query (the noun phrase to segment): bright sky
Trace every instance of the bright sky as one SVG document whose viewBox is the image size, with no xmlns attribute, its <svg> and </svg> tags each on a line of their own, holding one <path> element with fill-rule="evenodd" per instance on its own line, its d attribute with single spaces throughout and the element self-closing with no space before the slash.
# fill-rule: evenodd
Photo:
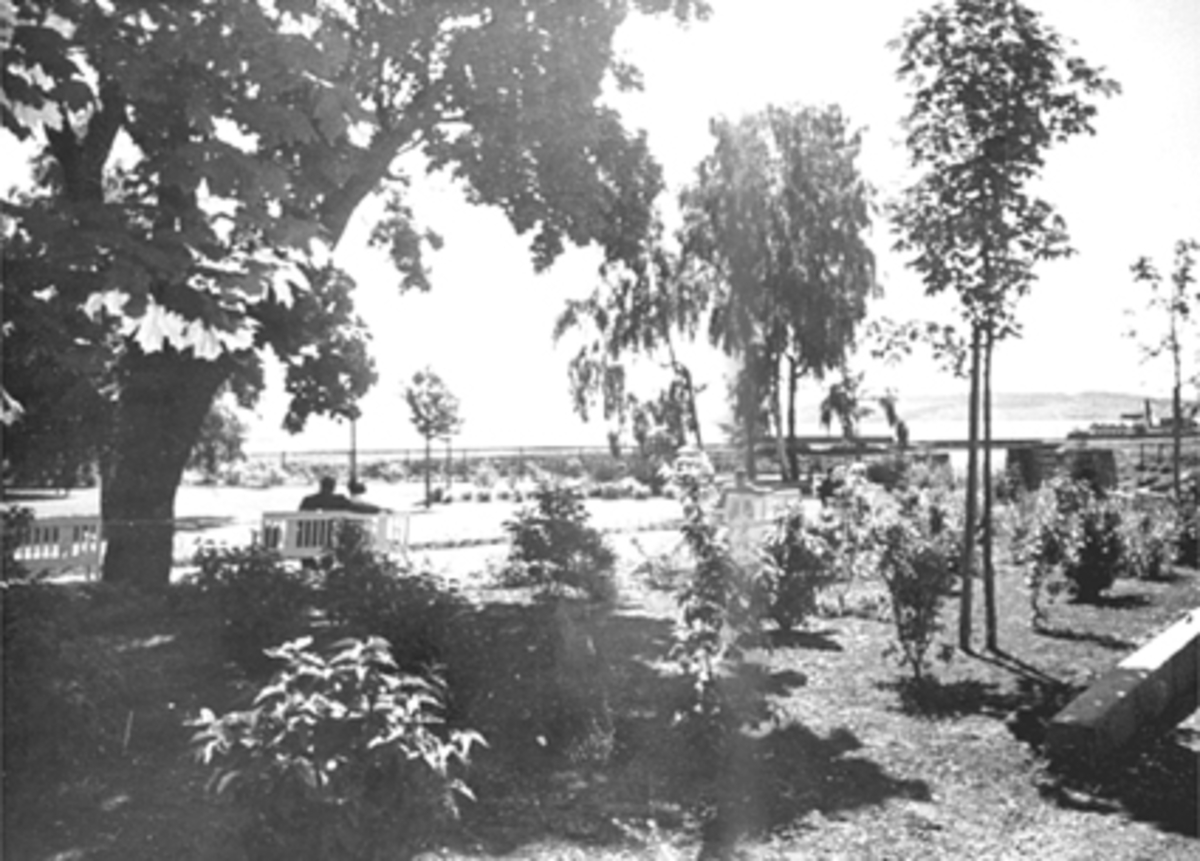
<svg viewBox="0 0 1200 861">
<path fill-rule="evenodd" d="M 1163 395 L 1170 384 L 1163 368 L 1141 365 L 1124 310 L 1143 304 L 1127 270 L 1138 255 L 1151 255 L 1166 274 L 1174 241 L 1200 233 L 1200 4 L 1193 0 L 1033 0 L 1032 4 L 1091 64 L 1105 66 L 1125 92 L 1101 104 L 1095 138 L 1078 139 L 1051 153 L 1041 191 L 1066 217 L 1077 256 L 1041 268 L 1041 280 L 1019 310 L 1025 337 L 998 349 L 995 373 L 997 391 L 1117 391 Z M 406 378 L 428 362 L 460 397 L 466 421 L 460 444 L 603 443 L 603 425 L 582 425 L 570 410 L 566 373 L 571 346 L 550 343 L 551 326 L 566 297 L 587 294 L 595 284 L 595 252 L 569 252 L 548 274 L 534 276 L 524 245 L 498 213 L 469 207 L 446 181 L 436 176 L 422 183 L 414 200 L 419 217 L 446 237 L 445 249 L 433 257 L 432 293 L 397 297 L 385 262 L 362 249 L 370 214 L 359 214 L 359 237 L 347 237 L 341 258 L 361 283 L 359 306 L 373 327 L 381 382 L 365 403 L 358 439 L 364 449 L 416 444 L 400 393 Z M 867 127 L 860 168 L 885 198 L 902 188 L 906 164 L 898 123 L 907 108 L 903 90 L 893 77 L 897 59 L 885 44 L 900 33 L 904 20 L 924 4 L 907 0 L 715 0 L 712 20 L 685 30 L 667 23 L 631 22 L 622 33 L 621 46 L 645 73 L 646 92 L 617 102 L 630 124 L 646 128 L 674 195 L 712 145 L 707 122 L 713 115 L 739 116 L 770 103 L 840 103 L 855 124 Z M 890 248 L 892 238 L 880 222 L 873 237 L 885 296 L 877 310 L 897 317 L 946 315 L 949 304 L 923 298 L 920 285 Z M 962 385 L 915 361 L 900 369 L 868 372 L 868 385 L 912 394 L 962 391 Z M 288 440 L 273 432 L 282 409 L 266 402 L 256 448 L 344 446 L 346 428 L 319 421 L 301 438 Z M 711 380 L 700 409 L 707 423 L 723 419 L 723 360 L 702 348 L 699 364 Z M 810 416 L 806 432 L 818 430 Z"/>
<path fill-rule="evenodd" d="M 1139 255 L 1150 255 L 1166 275 L 1176 239 L 1200 236 L 1200 3 L 1195 0 L 1029 0 L 1061 34 L 1078 42 L 1074 51 L 1121 82 L 1125 93 L 1100 105 L 1096 137 L 1076 140 L 1051 153 L 1041 192 L 1066 217 L 1076 257 L 1040 268 L 1041 279 L 1018 312 L 1026 328 L 1023 339 L 998 348 L 995 373 L 997 391 L 1116 391 L 1162 395 L 1169 389 L 1169 371 L 1140 364 L 1136 345 L 1121 335 L 1131 323 L 1123 311 L 1145 304 L 1129 276 L 1129 266 Z M 387 260 L 364 247 L 372 216 L 364 208 L 339 250 L 340 262 L 359 280 L 358 307 L 373 329 L 380 383 L 364 403 L 358 434 L 361 449 L 418 446 L 401 393 L 412 373 L 428 363 L 461 399 L 465 422 L 459 445 L 603 444 L 605 427 L 597 422 L 584 426 L 571 411 L 565 370 L 573 348 L 550 342 L 552 324 L 567 297 L 587 295 L 596 285 L 596 252 L 570 251 L 546 275 L 534 275 L 525 239 L 516 236 L 499 212 L 469 207 L 449 181 L 435 175 L 416 185 L 413 203 L 420 221 L 443 235 L 446 247 L 432 256 L 432 293 L 400 296 Z M 840 103 L 852 122 L 866 129 L 860 168 L 885 199 L 902 188 L 906 164 L 899 123 L 908 105 L 893 73 L 898 62 L 885 44 L 900 33 L 905 19 L 927 3 L 910 0 L 712 0 L 716 12 L 708 22 L 683 30 L 669 22 L 629 21 L 619 45 L 645 73 L 646 92 L 616 101 L 630 125 L 647 128 L 652 148 L 665 168 L 672 200 L 709 148 L 708 119 L 716 114 L 738 117 L 771 103 Z M 880 219 L 872 237 L 885 294 L 876 311 L 898 317 L 945 317 L 951 305 L 922 298 L 920 285 L 890 248 L 893 239 Z M 291 439 L 280 430 L 284 399 L 277 390 L 263 400 L 251 441 L 252 450 L 342 448 L 349 442 L 346 426 L 315 420 L 304 435 Z M 897 370 L 868 370 L 868 386 L 912 394 L 966 391 L 922 362 Z M 699 408 L 709 425 L 724 419 L 724 360 L 706 348 L 698 350 L 697 367 L 710 381 Z M 805 416 L 804 432 L 817 432 L 815 417 Z"/>
</svg>

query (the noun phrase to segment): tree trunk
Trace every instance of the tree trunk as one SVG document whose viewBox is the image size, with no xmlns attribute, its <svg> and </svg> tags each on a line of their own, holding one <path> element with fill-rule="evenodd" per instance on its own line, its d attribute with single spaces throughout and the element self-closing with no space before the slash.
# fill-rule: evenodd
<svg viewBox="0 0 1200 861">
<path fill-rule="evenodd" d="M 1174 500 L 1177 507 L 1183 505 L 1183 498 L 1181 476 L 1182 450 L 1182 388 L 1178 368 L 1178 355 L 1176 355 L 1177 370 L 1173 393 L 1173 490 Z"/>
<path fill-rule="evenodd" d="M 772 370 L 773 380 L 770 397 L 772 417 L 775 428 L 776 457 L 779 463 L 779 467 L 782 478 L 788 478 L 787 449 L 783 420 L 781 400 L 781 388 L 779 384 L 779 362 L 777 358 L 772 363 Z"/>
<path fill-rule="evenodd" d="M 740 382 L 740 394 L 745 450 L 744 466 L 747 479 L 753 482 L 756 478 L 755 435 L 756 426 L 757 401 L 752 367 L 753 361 L 752 354 L 748 351 L 745 356 L 742 374 Z"/>
<path fill-rule="evenodd" d="M 693 434 L 698 448 L 703 450 L 703 442 L 698 415 L 698 410 L 696 402 L 696 392 L 693 379 L 690 370 L 684 365 L 675 359 L 672 352 L 672 360 L 673 369 L 683 384 L 687 399 L 688 423 Z"/>
<path fill-rule="evenodd" d="M 425 443 L 424 477 L 425 497 L 424 502 L 426 509 L 430 508 L 432 503 L 431 494 L 431 471 L 432 467 L 431 454 L 431 436 L 426 435 Z"/>
<path fill-rule="evenodd" d="M 969 399 L 968 470 L 965 508 L 963 553 L 961 563 L 961 594 L 959 628 L 959 644 L 962 651 L 971 653 L 973 569 L 977 512 L 979 429 L 980 360 L 980 332 L 978 324 L 972 324 L 970 395 Z"/>
<path fill-rule="evenodd" d="M 788 365 L 789 370 L 788 385 L 787 433 L 788 481 L 798 482 L 800 477 L 798 454 L 796 444 L 796 412 L 797 378 L 796 363 L 794 359 L 788 358 Z"/>
<path fill-rule="evenodd" d="M 101 515 L 107 544 L 102 575 L 104 582 L 127 583 L 143 589 L 162 588 L 169 583 L 172 560 L 175 497 L 186 463 L 216 393 L 229 374 L 229 365 L 223 361 L 202 361 L 169 349 L 153 354 L 130 354 L 118 369 L 119 389 L 108 450 L 105 454 L 101 495 Z"/>
<path fill-rule="evenodd" d="M 984 601 L 985 605 L 985 633 L 987 650 L 994 651 L 998 650 L 997 616 L 995 586 L 995 572 L 993 564 L 993 505 L 994 493 L 992 468 L 992 404 L 991 399 L 992 363 L 994 348 L 994 333 L 990 320 L 986 329 L 984 349 L 983 388 L 983 434 L 984 438 L 983 475 L 983 529 L 982 540 Z"/>
</svg>

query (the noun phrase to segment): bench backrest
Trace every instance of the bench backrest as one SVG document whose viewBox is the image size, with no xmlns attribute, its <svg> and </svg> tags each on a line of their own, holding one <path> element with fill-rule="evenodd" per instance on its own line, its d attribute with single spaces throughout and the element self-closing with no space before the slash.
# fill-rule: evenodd
<svg viewBox="0 0 1200 861">
<path fill-rule="evenodd" d="M 19 544 L 14 553 L 14 560 L 33 574 L 58 574 L 71 570 L 82 570 L 87 577 L 98 575 L 103 555 L 104 543 L 100 517 L 96 516 L 38 518 L 19 533 Z"/>
<path fill-rule="evenodd" d="M 408 534 L 408 515 L 391 513 L 369 514 L 335 511 L 307 511 L 303 512 L 271 512 L 263 513 L 260 540 L 264 546 L 278 551 L 283 558 L 310 559 L 322 556 L 333 546 L 338 530 L 345 523 L 355 523 L 370 537 L 373 549 L 380 552 L 404 554 L 407 550 Z"/>
</svg>

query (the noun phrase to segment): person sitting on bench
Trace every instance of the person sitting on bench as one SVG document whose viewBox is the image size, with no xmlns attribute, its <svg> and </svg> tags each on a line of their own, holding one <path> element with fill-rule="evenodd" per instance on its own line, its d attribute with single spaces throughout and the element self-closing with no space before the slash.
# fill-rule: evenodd
<svg viewBox="0 0 1200 861">
<path fill-rule="evenodd" d="M 323 476 L 320 480 L 318 492 L 304 497 L 300 504 L 299 511 L 345 511 L 364 514 L 375 514 L 386 510 L 381 507 L 364 502 L 357 501 L 336 492 L 336 480 L 331 476 Z"/>
</svg>

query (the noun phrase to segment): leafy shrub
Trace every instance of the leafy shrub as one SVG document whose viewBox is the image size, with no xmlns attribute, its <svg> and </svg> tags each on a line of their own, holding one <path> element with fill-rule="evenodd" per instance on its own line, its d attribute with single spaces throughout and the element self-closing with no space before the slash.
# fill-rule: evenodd
<svg viewBox="0 0 1200 861">
<path fill-rule="evenodd" d="M 1177 542 L 1179 528 L 1182 521 L 1176 518 L 1174 509 L 1167 506 L 1157 506 L 1150 510 L 1128 512 L 1124 522 L 1125 529 L 1122 538 L 1125 549 L 1126 564 L 1132 575 L 1145 580 L 1161 580 L 1166 576 Z"/>
<path fill-rule="evenodd" d="M 864 470 L 857 466 L 840 466 L 830 471 L 822 511 L 822 533 L 833 551 L 836 576 L 830 583 L 841 583 L 842 587 L 836 594 L 839 614 L 845 612 L 845 594 L 852 586 L 874 570 L 877 547 L 872 531 L 874 490 L 866 478 Z"/>
<path fill-rule="evenodd" d="M 1045 590 L 1055 594 L 1065 588 L 1075 601 L 1083 603 L 1095 602 L 1129 566 L 1122 526 L 1121 504 L 1119 498 L 1099 495 L 1087 481 L 1056 477 L 1046 484 L 1025 507 L 1025 521 L 1017 527 L 1014 543 L 1016 562 L 1031 566 L 1029 578 L 1034 627 L 1040 627 L 1046 615 L 1042 601 Z"/>
<path fill-rule="evenodd" d="M 784 631 L 792 630 L 817 612 L 817 593 L 840 577 L 836 534 L 831 523 L 808 523 L 799 509 L 792 509 L 779 517 L 763 546 L 763 565 L 757 579 L 759 611 Z"/>
<path fill-rule="evenodd" d="M 611 457 L 589 459 L 586 468 L 587 476 L 594 482 L 598 484 L 605 484 L 618 481 L 625 476 L 626 468 L 619 460 Z"/>
<path fill-rule="evenodd" d="M 907 458 L 901 455 L 872 460 L 868 463 L 865 470 L 866 480 L 881 486 L 889 492 L 906 486 L 908 480 L 909 462 Z"/>
<path fill-rule="evenodd" d="M 265 488 L 280 486 L 288 482 L 290 474 L 288 470 L 272 461 L 254 460 L 238 462 L 228 465 L 223 474 L 223 480 L 227 485 L 234 486 Z"/>
<path fill-rule="evenodd" d="M 198 569 L 194 582 L 200 593 L 214 602 L 221 625 L 222 644 L 228 656 L 253 673 L 267 667 L 262 658 L 264 649 L 297 634 L 303 626 L 306 612 L 314 596 L 312 580 L 306 570 L 287 565 L 276 551 L 259 546 L 237 548 L 221 547 L 209 544 L 201 547 L 194 559 Z"/>
<path fill-rule="evenodd" d="M 692 683 L 693 700 L 681 716 L 692 740 L 704 754 L 716 754 L 724 749 L 736 717 L 719 684 L 719 674 L 739 657 L 738 641 L 757 630 L 753 583 L 748 573 L 733 558 L 727 539 L 719 533 L 710 512 L 717 500 L 713 470 L 705 454 L 685 448 L 675 462 L 670 479 L 682 503 L 684 520 L 681 529 L 695 563 L 691 577 L 678 594 L 680 621 L 671 655 Z"/>
<path fill-rule="evenodd" d="M 1120 511 L 1112 504 L 1094 498 L 1080 514 L 1079 542 L 1075 550 L 1075 556 L 1065 568 L 1064 575 L 1071 581 L 1073 598 L 1080 603 L 1095 603 L 1103 592 L 1109 589 L 1123 570 L 1126 562 L 1122 534 L 1122 520 Z"/>
<path fill-rule="evenodd" d="M 339 534 L 333 553 L 321 560 L 322 602 L 327 617 L 343 636 L 380 636 L 389 642 L 394 660 L 406 671 L 446 662 L 448 654 L 447 642 L 457 631 L 456 621 L 468 607 L 466 600 L 428 572 L 410 571 L 384 555 L 372 551 L 363 532 L 345 528 Z"/>
<path fill-rule="evenodd" d="M 587 474 L 581 457 L 572 456 L 560 464 L 550 464 L 551 471 L 559 475 L 570 478 L 579 479 L 583 478 Z"/>
<path fill-rule="evenodd" d="M 1045 628 L 1049 616 L 1047 602 L 1066 590 L 1068 582 L 1062 574 L 1062 566 L 1067 558 L 1067 546 L 1070 541 L 1070 525 L 1059 511 L 1057 501 L 1052 490 L 1048 487 L 1029 494 L 1017 504 L 1015 521 L 1012 527 L 1010 546 L 1014 564 L 1027 569 L 1026 583 L 1029 601 L 1031 626 L 1036 630 Z"/>
<path fill-rule="evenodd" d="M 385 460 L 381 459 L 368 461 L 359 466 L 359 473 L 364 479 L 391 483 L 404 481 L 408 479 L 411 471 L 407 468 L 403 461 L 397 460 Z"/>
<path fill-rule="evenodd" d="M 467 764 L 471 747 L 483 739 L 473 731 L 441 731 L 444 688 L 436 675 L 400 674 L 382 638 L 336 642 L 327 657 L 310 649 L 312 641 L 306 637 L 267 651 L 287 663 L 257 695 L 251 708 L 218 717 L 206 709 L 190 724 L 198 729 L 191 743 L 202 762 L 217 763 L 209 785 L 219 793 L 231 795 L 248 816 L 242 835 L 248 857 L 259 859 L 297 859 L 411 857 L 434 838 L 438 825 L 457 813 L 455 795 L 471 796 L 456 772 Z"/>
<path fill-rule="evenodd" d="M 674 445 L 660 440 L 656 445 L 634 453 L 628 463 L 628 476 L 647 488 L 651 496 L 658 496 L 663 493 L 668 482 L 670 471 L 670 466 L 675 455 Z"/>
<path fill-rule="evenodd" d="M 942 626 L 940 616 L 941 605 L 958 576 L 957 561 L 958 536 L 950 524 L 948 511 L 927 493 L 914 492 L 906 495 L 893 510 L 882 512 L 874 531 L 880 546 L 879 571 L 889 591 L 901 660 L 912 672 L 914 682 L 921 685 L 928 671 L 928 652 Z"/>
<path fill-rule="evenodd" d="M 477 487 L 483 490 L 490 490 L 501 480 L 501 475 L 496 466 L 489 461 L 484 461 L 476 466 L 473 471 L 472 480 Z"/>
<path fill-rule="evenodd" d="M 534 504 L 518 511 L 515 518 L 503 524 L 512 541 L 505 577 L 507 585 L 533 587 L 546 593 L 562 594 L 567 589 L 577 590 L 593 600 L 608 600 L 615 596 L 613 573 L 616 557 L 600 532 L 588 524 L 590 517 L 577 493 L 562 485 L 544 484 L 534 492 Z"/>
</svg>

